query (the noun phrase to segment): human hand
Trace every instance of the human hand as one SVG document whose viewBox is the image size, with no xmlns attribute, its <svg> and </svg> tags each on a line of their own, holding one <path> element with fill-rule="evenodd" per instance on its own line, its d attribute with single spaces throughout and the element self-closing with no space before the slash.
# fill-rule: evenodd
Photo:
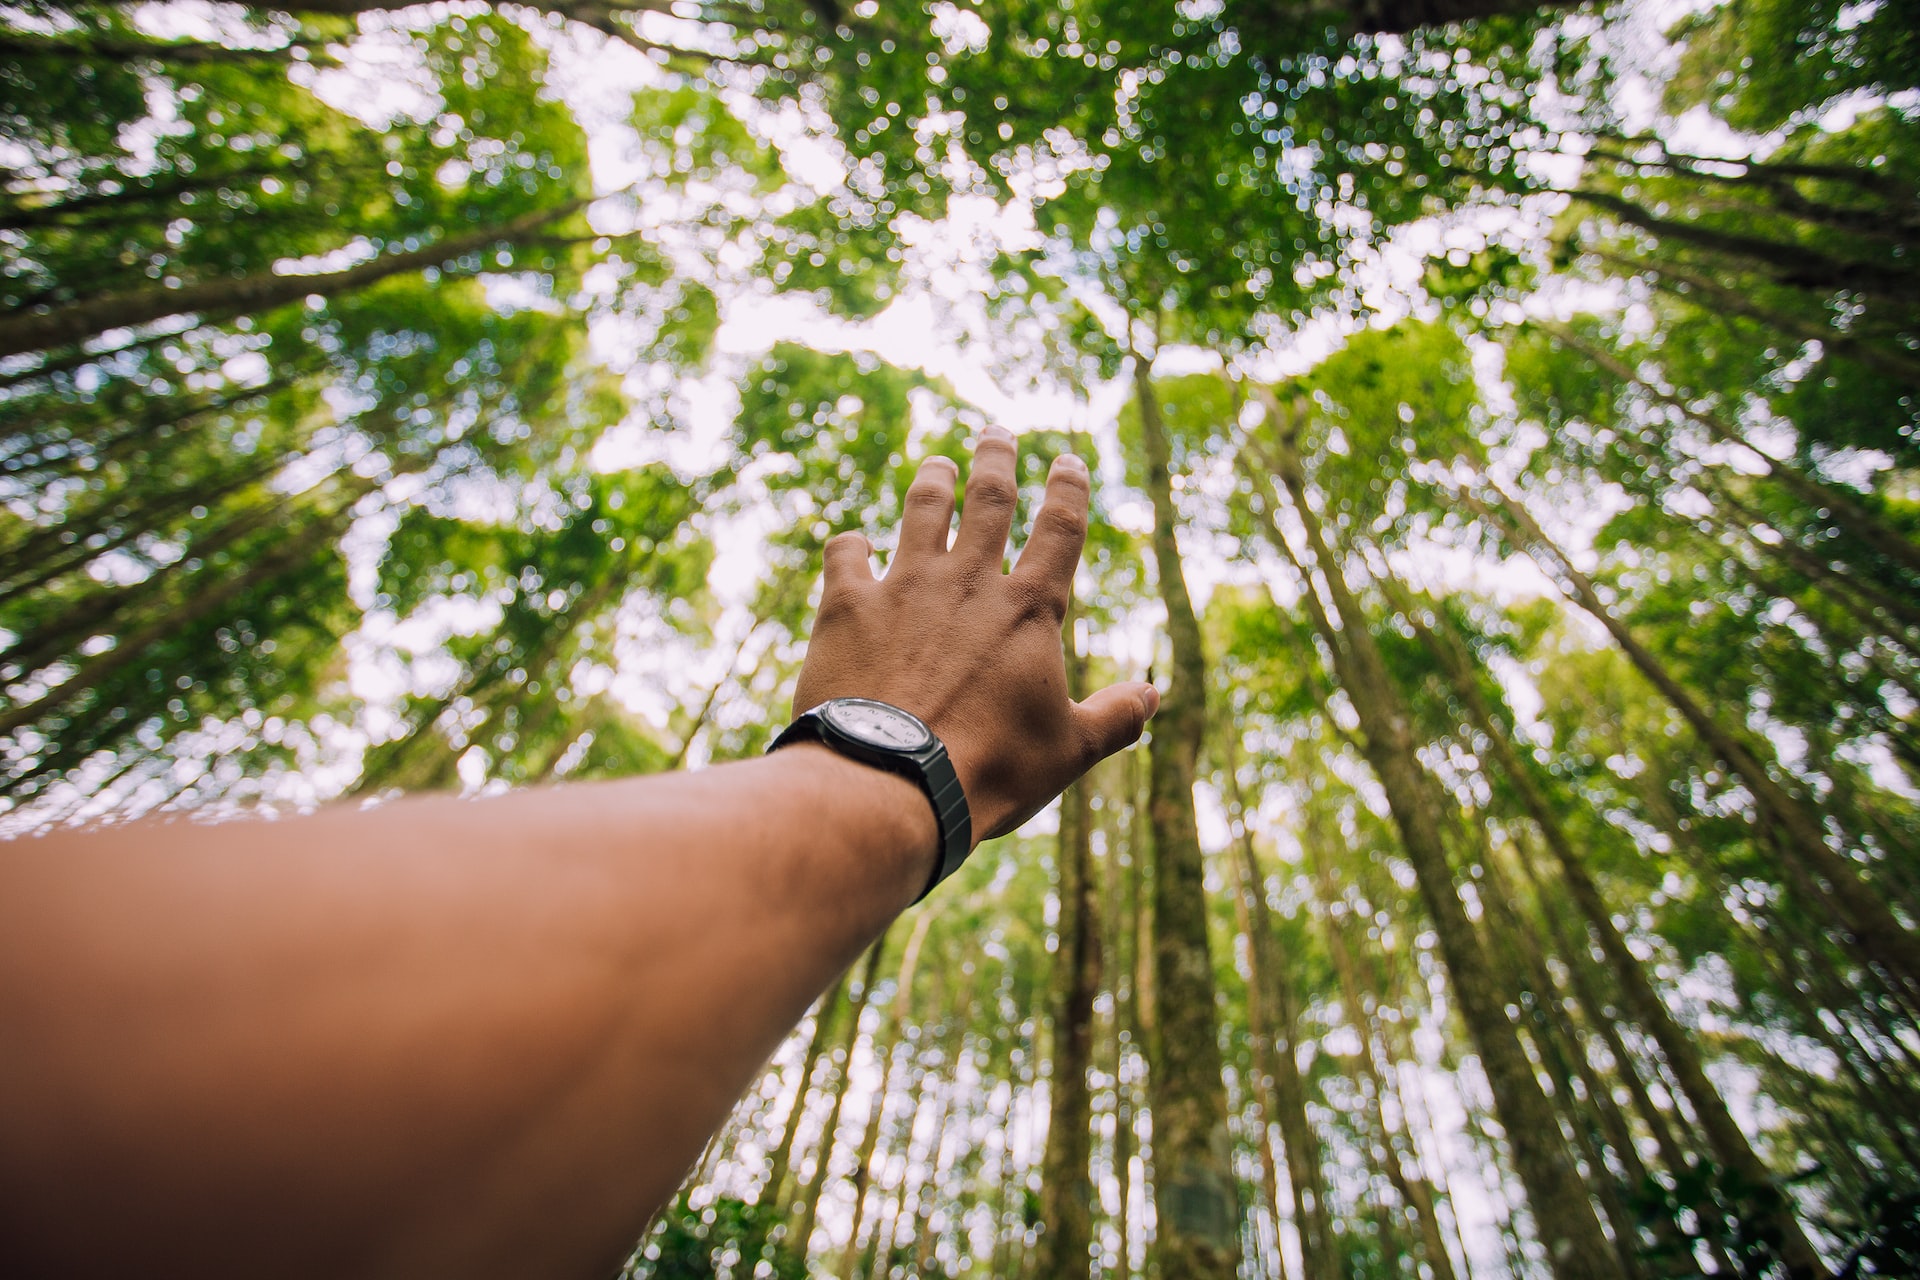
<svg viewBox="0 0 1920 1280">
<path fill-rule="evenodd" d="M 886 702 L 917 714 L 944 743 L 968 799 L 976 842 L 1012 831 L 1099 760 L 1136 741 L 1160 702 L 1157 690 L 1142 681 L 1114 684 L 1075 704 L 1068 696 L 1061 631 L 1086 533 L 1090 485 L 1085 463 L 1069 454 L 1055 459 L 1030 537 L 1011 574 L 1003 566 L 1017 499 L 1014 439 L 1004 428 L 989 427 L 977 442 L 959 531 L 948 548 L 958 469 L 943 456 L 926 459 L 908 490 L 896 552 L 884 579 L 872 577 L 869 542 L 859 533 L 841 533 L 826 544 L 823 594 L 794 698 L 796 716 L 836 697 L 860 696 Z"/>
</svg>

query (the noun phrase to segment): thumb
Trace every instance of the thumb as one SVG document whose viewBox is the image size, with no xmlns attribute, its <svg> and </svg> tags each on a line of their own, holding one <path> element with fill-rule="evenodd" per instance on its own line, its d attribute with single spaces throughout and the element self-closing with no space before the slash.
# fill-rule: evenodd
<svg viewBox="0 0 1920 1280">
<path fill-rule="evenodd" d="M 1088 752 L 1087 767 L 1135 742 L 1140 736 L 1148 719 L 1159 709 L 1160 692 L 1150 683 L 1136 681 L 1115 684 L 1099 690 L 1077 705 L 1075 711 Z"/>
</svg>

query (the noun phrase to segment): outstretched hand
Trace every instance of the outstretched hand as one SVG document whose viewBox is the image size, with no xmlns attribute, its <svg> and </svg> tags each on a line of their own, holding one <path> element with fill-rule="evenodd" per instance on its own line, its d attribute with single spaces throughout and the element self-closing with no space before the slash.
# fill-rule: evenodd
<svg viewBox="0 0 1920 1280">
<path fill-rule="evenodd" d="M 696 772 L 521 790 L 477 804 L 429 796 L 260 823 L 135 822 L 0 845 L 0 1271 L 8 1275 L 119 1276 L 136 1250 L 149 1273 L 198 1277 L 555 1276 L 610 1274 L 802 1012 L 925 884 L 936 823 L 910 783 L 813 746 Z M 1016 495 L 1012 436 L 990 430 L 977 446 L 964 517 L 949 550 L 957 468 L 929 460 L 911 486 L 892 569 L 876 582 L 858 535 L 828 545 L 824 595 L 796 698 L 801 710 L 840 695 L 875 697 L 919 714 L 948 746 L 981 838 L 1011 830 L 1097 760 L 1135 740 L 1159 701 L 1150 685 L 1117 684 L 1076 705 L 1068 698 L 1060 631 L 1085 533 L 1090 488 L 1084 463 L 1059 459 L 1018 567 L 1003 569 Z"/>
<path fill-rule="evenodd" d="M 868 541 L 858 533 L 839 534 L 825 545 L 825 584 L 808 652 L 795 689 L 795 715 L 838 697 L 873 697 L 919 715 L 944 743 L 968 798 L 976 841 L 1011 832 L 1099 760 L 1136 741 L 1160 700 L 1150 683 L 1126 682 L 1106 687 L 1077 704 L 1068 697 L 1061 631 L 1087 530 L 1090 486 L 1086 465 L 1071 454 L 1055 458 L 1032 532 L 1011 574 L 1005 570 L 1006 546 L 1017 503 L 1014 438 L 1004 428 L 989 427 L 977 443 L 959 530 L 949 547 L 958 469 L 944 456 L 926 459 L 908 490 L 896 551 L 884 579 L 873 578 Z"/>
</svg>

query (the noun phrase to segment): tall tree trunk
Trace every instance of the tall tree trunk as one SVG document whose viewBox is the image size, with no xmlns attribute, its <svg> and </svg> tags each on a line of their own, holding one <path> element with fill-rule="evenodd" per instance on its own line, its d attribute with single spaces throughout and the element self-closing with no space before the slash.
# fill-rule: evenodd
<svg viewBox="0 0 1920 1280">
<path fill-rule="evenodd" d="M 1176 535 L 1177 515 L 1172 499 L 1169 450 L 1147 360 L 1135 356 L 1134 377 L 1147 463 L 1147 486 L 1156 516 L 1152 544 L 1172 652 L 1168 686 L 1153 726 L 1149 755 L 1149 819 L 1154 848 L 1154 968 L 1156 1021 L 1149 1089 L 1152 1104 L 1157 1230 L 1155 1251 L 1162 1280 L 1203 1280 L 1235 1276 L 1239 1257 L 1239 1215 L 1218 1034 L 1214 972 L 1209 948 L 1204 873 L 1193 791 L 1206 725 L 1205 663 L 1198 624 L 1185 583 Z"/>
<path fill-rule="evenodd" d="M 286 516 L 283 510 L 264 505 L 233 518 L 220 528 L 190 544 L 189 553 L 154 569 L 147 578 L 123 587 L 101 587 L 18 639 L 0 654 L 0 662 L 17 666 L 24 675 L 32 673 L 71 653 L 75 647 L 106 630 L 141 626 L 140 614 L 148 603 L 160 596 L 159 617 L 173 616 L 184 602 L 192 600 L 198 580 L 191 579 L 177 592 L 168 592 L 177 578 L 189 576 L 188 566 L 205 562 L 235 542 Z M 375 486 L 370 480 L 349 486 L 350 495 L 342 506 Z"/>
<path fill-rule="evenodd" d="M 1263 1099 L 1281 1131 L 1305 1280 L 1340 1280 L 1342 1270 L 1332 1232 L 1332 1222 L 1321 1145 L 1307 1110 L 1307 1088 L 1298 1066 L 1295 1039 L 1299 1018 L 1293 994 L 1274 952 L 1274 928 L 1234 772 L 1233 754 L 1229 745 L 1227 767 L 1230 802 L 1242 819 L 1233 862 L 1236 900 L 1249 941 L 1249 984 L 1247 1010 L 1256 1076 L 1254 1092 Z M 1271 1159 L 1271 1149 L 1262 1133 L 1262 1151 Z"/>
<path fill-rule="evenodd" d="M 1633 664 L 1689 724 L 1706 747 L 1739 777 L 1755 799 L 1758 820 L 1779 832 L 1779 847 L 1818 883 L 1819 896 L 1838 923 L 1850 933 L 1859 952 L 1913 998 L 1920 998 L 1920 941 L 1893 914 L 1882 897 L 1860 877 L 1862 869 L 1829 847 L 1822 822 L 1811 808 L 1777 782 L 1744 741 L 1712 717 L 1602 601 L 1594 585 L 1547 536 L 1524 507 L 1495 490 L 1502 502 L 1498 513 L 1470 493 L 1462 494 L 1468 506 L 1491 522 L 1570 589 L 1575 600 L 1605 628 Z"/>
<path fill-rule="evenodd" d="M 1456 1206 L 1452 1183 L 1453 1172 L 1446 1157 L 1447 1147 L 1435 1118 L 1429 1089 L 1430 1069 L 1419 1058 L 1409 1033 L 1407 1018 L 1386 1024 L 1382 1028 L 1389 1061 L 1397 1063 L 1395 1087 L 1402 1102 L 1410 1133 L 1416 1128 L 1424 1134 L 1427 1148 L 1433 1152 L 1439 1168 L 1438 1206 L 1446 1211 L 1466 1280 L 1473 1280 L 1475 1270 Z M 1404 1078 L 1410 1071 L 1414 1086 L 1409 1091 Z M 1417 1108 L 1409 1104 L 1409 1098 L 1418 1098 Z"/>
<path fill-rule="evenodd" d="M 1295 37 L 1302 31 L 1318 32 L 1330 26 L 1349 33 L 1404 34 L 1418 29 L 1511 14 L 1524 14 L 1567 6 L 1573 0 L 1255 0 L 1229 7 L 1228 12 L 1242 29 L 1242 40 L 1258 52 L 1277 52 L 1261 42 L 1269 29 Z"/>
<path fill-rule="evenodd" d="M 1234 869 L 1234 903 L 1239 933 L 1248 940 L 1250 963 L 1245 1001 L 1248 1014 L 1248 1038 L 1253 1052 L 1247 1104 L 1250 1125 L 1261 1168 L 1260 1203 L 1272 1215 L 1275 1229 L 1275 1277 L 1286 1280 L 1284 1252 L 1278 1248 L 1283 1223 L 1290 1218 L 1304 1237 L 1305 1216 L 1299 1198 L 1295 1196 L 1291 1214 L 1282 1211 L 1280 1200 L 1280 1176 L 1270 1126 L 1277 1123 L 1275 1099 L 1276 1085 L 1273 1072 L 1263 1067 L 1263 1059 L 1272 1054 L 1271 1034 L 1264 1020 L 1255 1013 L 1255 1006 L 1263 1003 L 1259 989 L 1264 977 L 1250 955 L 1256 943 L 1247 899 L 1257 888 L 1250 889 L 1237 857 L 1229 860 Z"/>
<path fill-rule="evenodd" d="M 1431 780 L 1418 760 L 1412 734 L 1413 714 L 1392 681 L 1360 607 L 1347 588 L 1342 566 L 1328 548 L 1306 494 L 1304 473 L 1293 436 L 1293 415 L 1274 398 L 1269 401 L 1280 476 L 1305 531 L 1310 552 L 1341 625 L 1338 631 L 1315 599 L 1314 577 L 1305 574 L 1306 595 L 1360 721 L 1364 752 L 1384 790 L 1438 938 L 1462 1016 L 1479 1052 L 1521 1181 L 1526 1187 L 1536 1229 L 1557 1280 L 1622 1280 L 1622 1272 L 1564 1140 L 1557 1116 L 1506 1013 L 1510 992 L 1489 961 L 1460 898 L 1442 839 L 1442 812 Z M 1264 499 L 1276 548 L 1291 556 L 1277 523 L 1278 503 L 1269 475 L 1250 468 Z"/>
<path fill-rule="evenodd" d="M 1317 884 L 1318 912 L 1350 1025 L 1360 1040 L 1360 1069 L 1370 1086 L 1371 1108 L 1382 1145 L 1384 1171 L 1415 1219 L 1426 1259 L 1437 1280 L 1454 1280 L 1455 1274 L 1441 1229 L 1430 1184 L 1421 1170 L 1418 1149 L 1410 1133 L 1390 1127 L 1384 1106 L 1390 1091 L 1385 1070 L 1376 1056 L 1377 1032 L 1376 1019 L 1367 1007 L 1355 963 L 1349 951 L 1344 926 L 1333 910 L 1338 893 L 1316 832 L 1309 836 L 1307 853 Z M 1410 1176 L 1405 1167 L 1410 1159 L 1416 1172 Z"/>
<path fill-rule="evenodd" d="M 223 499 L 269 479 L 295 459 L 292 452 L 250 460 L 226 474 L 198 477 L 193 488 L 177 489 L 129 509 L 116 497 L 109 497 L 82 513 L 72 513 L 58 524 L 34 527 L 0 553 L 0 602 L 9 602 L 46 586 L 106 554 L 125 547 L 157 529 L 161 523 L 190 512 L 196 506 L 214 507 Z M 263 505 L 282 506 L 285 499 L 268 494 Z"/>
<path fill-rule="evenodd" d="M 171 204 L 186 193 L 215 192 L 231 184 L 252 184 L 269 175 L 297 172 L 306 165 L 285 162 L 274 165 L 251 165 L 217 170 L 203 169 L 190 173 L 173 172 L 156 181 L 131 183 L 111 192 L 100 188 L 80 195 L 38 203 L 25 203 L 24 193 L 10 194 L 6 208 L 0 210 L 0 229 L 28 230 L 60 223 L 72 224 L 75 218 L 98 226 L 99 222 L 154 221 L 154 205 Z M 84 217 L 96 210 L 127 211 L 118 216 L 95 219 Z"/>
<path fill-rule="evenodd" d="M 1057 850 L 1059 895 L 1058 938 L 1053 967 L 1053 1023 L 1048 1131 L 1041 1164 L 1041 1233 L 1036 1252 L 1037 1274 L 1047 1280 L 1070 1280 L 1088 1275 L 1094 1193 L 1090 1173 L 1092 1115 L 1088 1076 L 1093 1054 L 1094 1004 L 1100 987 L 1101 961 L 1092 847 L 1093 815 L 1090 777 L 1082 777 L 1062 796 Z M 1074 635 L 1077 611 L 1070 609 L 1064 625 L 1069 696 L 1078 701 L 1086 695 L 1086 658 L 1077 651 Z"/>
<path fill-rule="evenodd" d="M 951 1078 L 945 1081 L 930 1073 L 922 1087 L 933 1091 L 932 1116 L 927 1144 L 917 1159 L 913 1157 L 911 1139 L 909 1134 L 908 1177 L 917 1176 L 910 1190 L 903 1186 L 901 1214 L 913 1227 L 906 1241 L 892 1245 L 879 1255 L 882 1260 L 882 1274 L 891 1276 L 899 1263 L 911 1272 L 912 1264 L 930 1233 L 930 1223 L 943 1169 L 944 1138 L 963 1059 L 966 1055 L 963 1036 L 960 1053 L 943 1064 Z M 972 1115 L 962 1117 L 960 1128 L 972 1120 Z"/>
<path fill-rule="evenodd" d="M 876 1031 L 872 1048 L 881 1072 L 880 1085 L 870 1104 L 851 1179 L 854 1200 L 853 1213 L 840 1271 L 843 1280 L 850 1280 L 859 1252 L 859 1240 L 873 1157 L 879 1140 L 884 1115 L 892 1095 L 894 1049 L 905 1030 L 920 953 L 928 931 L 937 915 L 922 911 L 903 951 L 892 1011 L 887 1023 Z"/>
<path fill-rule="evenodd" d="M 1521 1009 L 1533 1026 L 1532 1040 L 1556 1091 L 1556 1100 L 1589 1164 L 1589 1182 L 1611 1228 L 1623 1271 L 1631 1277 L 1641 1275 L 1637 1252 L 1639 1221 L 1619 1196 L 1620 1185 L 1607 1158 L 1610 1150 L 1629 1184 L 1639 1186 L 1645 1171 L 1617 1102 L 1591 1062 L 1585 1041 L 1575 1024 L 1534 929 L 1517 914 L 1512 893 L 1488 845 L 1481 860 L 1481 901 L 1487 912 L 1481 926 L 1504 963 L 1515 965 L 1531 998 Z"/>
<path fill-rule="evenodd" d="M 69 347 L 62 349 L 61 354 L 44 358 L 38 366 L 0 374 L 0 389 L 10 389 L 54 377 L 117 358 L 129 356 L 176 341 L 188 335 L 176 332 L 146 334 L 110 348 L 95 350 Z"/>
<path fill-rule="evenodd" d="M 1115 1225 L 1119 1238 L 1118 1280 L 1132 1280 L 1131 1247 L 1134 1138 L 1136 1084 L 1133 1051 L 1141 1042 L 1136 996 L 1143 965 L 1143 885 L 1147 850 L 1141 836 L 1143 821 L 1137 777 L 1138 754 L 1129 752 L 1122 759 L 1122 772 L 1125 779 L 1128 860 L 1124 899 L 1117 904 L 1115 926 L 1114 1100 L 1115 1114 L 1114 1160 L 1119 1199 Z"/>
<path fill-rule="evenodd" d="M 1790 185 L 1797 180 L 1823 181 L 1849 186 L 1891 203 L 1912 217 L 1920 218 L 1920 202 L 1898 177 L 1861 165 L 1812 163 L 1776 160 L 1730 159 L 1672 151 L 1662 139 L 1646 135 L 1633 137 L 1603 132 L 1596 134 L 1592 154 L 1645 168 L 1658 168 L 1704 181 L 1737 186 L 1759 186 L 1772 192 L 1796 190 Z M 1657 147 L 1659 160 L 1638 159 L 1625 154 L 1624 147 Z M 1728 168 L 1738 168 L 1736 175 L 1725 172 Z"/>
<path fill-rule="evenodd" d="M 43 312 L 26 311 L 0 317 L 0 357 L 57 347 L 118 328 L 131 328 L 176 315 L 197 314 L 204 319 L 223 318 L 273 309 L 311 296 L 332 297 L 396 276 L 434 267 L 501 243 L 520 243 L 585 206 L 587 200 L 572 200 L 549 209 L 527 214 L 501 225 L 447 237 L 421 249 L 383 254 L 368 262 L 337 271 L 305 275 L 280 275 L 270 269 L 239 279 L 211 280 L 175 288 L 153 287 L 105 295 Z"/>
<path fill-rule="evenodd" d="M 1426 626 L 1410 608 L 1407 614 L 1442 667 L 1495 762 L 1553 856 L 1564 887 L 1596 939 L 1632 1018 L 1653 1037 L 1702 1128 L 1716 1160 L 1754 1188 L 1775 1188 L 1775 1181 L 1755 1152 L 1707 1076 L 1694 1040 L 1678 1025 L 1615 924 L 1597 886 L 1570 838 L 1531 761 L 1524 760 L 1496 719 L 1468 657 L 1455 636 Z M 1755 1206 L 1780 1237 L 1782 1258 L 1795 1275 L 1815 1276 L 1827 1273 L 1784 1195 L 1776 1190 Z M 1670 1165 L 1679 1152 L 1667 1150 Z"/>
<path fill-rule="evenodd" d="M 816 1161 L 811 1173 L 802 1184 L 792 1218 L 792 1229 L 786 1238 L 787 1247 L 796 1258 L 805 1260 L 816 1219 L 819 1199 L 827 1180 L 841 1112 L 850 1087 L 854 1053 L 857 1046 L 862 1009 L 872 1001 L 876 979 L 887 939 L 885 932 L 868 950 L 859 993 L 850 998 L 848 1023 L 843 1041 L 844 1053 L 832 1101 L 816 1146 Z"/>
<path fill-rule="evenodd" d="M 758 1204 L 783 1212 L 787 1206 L 783 1197 L 799 1128 L 806 1111 L 812 1081 L 818 1062 L 831 1038 L 834 1021 L 842 1004 L 849 974 L 843 972 L 818 1004 L 813 1025 L 802 1060 L 794 1102 L 787 1118 L 785 1128 L 757 1197 Z"/>
<path fill-rule="evenodd" d="M 96 474 L 103 465 L 140 453 L 141 448 L 173 450 L 192 438 L 207 419 L 260 402 L 286 391 L 312 372 L 306 360 L 295 358 L 275 362 L 276 377 L 265 383 L 218 393 L 201 393 L 156 397 L 130 381 L 113 385 L 111 394 L 86 405 L 87 414 L 70 400 L 49 398 L 23 412 L 8 414 L 0 424 L 0 437 L 10 446 L 0 458 L 0 469 L 38 494 L 54 481 L 80 470 Z M 29 483 L 24 477 L 45 477 Z"/>
<path fill-rule="evenodd" d="M 1791 913 L 1779 913 L 1739 920 L 1726 907 L 1736 888 L 1729 876 L 1710 861 L 1701 860 L 1691 865 L 1706 889 L 1703 899 L 1714 904 L 1722 925 L 1733 933 L 1747 932 L 1751 944 L 1749 952 L 1765 969 L 1764 987 L 1797 1016 L 1796 1030 L 1824 1046 L 1848 1077 L 1858 1106 L 1873 1113 L 1879 1122 L 1873 1129 L 1874 1138 L 1885 1138 L 1901 1150 L 1898 1158 L 1920 1169 L 1920 1151 L 1908 1146 L 1905 1135 L 1920 1114 L 1920 1102 L 1904 1079 L 1895 1082 L 1880 1072 L 1870 1055 L 1863 1058 L 1845 1014 L 1859 1001 L 1832 972 L 1826 953 L 1828 938 L 1821 934 L 1810 947 Z M 1688 838 L 1669 799 L 1644 772 L 1634 779 L 1643 807 L 1655 827 L 1678 848 L 1686 848 Z M 1828 1018 L 1814 1004 L 1814 995 L 1826 1002 Z"/>
<path fill-rule="evenodd" d="M 1706 484 L 1725 511 L 1711 518 L 1712 526 L 1748 545 L 1759 557 L 1800 574 L 1852 617 L 1868 635 L 1886 638 L 1913 653 L 1920 653 L 1920 605 L 1842 568 L 1811 552 L 1777 529 L 1778 542 L 1763 541 L 1759 530 L 1770 527 L 1766 519 L 1709 474 Z M 1797 592 L 1791 587 L 1776 587 L 1777 578 L 1751 569 L 1748 573 L 1770 593 L 1791 599 Z M 1899 677 L 1903 686 L 1909 678 Z"/>
<path fill-rule="evenodd" d="M 1614 1073 L 1627 1088 L 1635 1113 L 1654 1136 L 1666 1169 L 1677 1180 L 1693 1171 L 1698 1163 L 1691 1149 L 1682 1146 L 1667 1116 L 1654 1105 L 1635 1058 L 1620 1033 L 1614 1014 L 1596 990 L 1592 975 L 1591 945 L 1583 930 L 1578 938 L 1570 937 L 1559 905 L 1544 890 L 1530 859 L 1516 847 L 1514 861 L 1520 866 L 1533 892 L 1539 915 L 1551 921 L 1578 1000 L 1605 1041 L 1614 1066 Z M 1652 1177 L 1629 1133 L 1615 1133 L 1608 1141 L 1618 1155 L 1630 1186 L 1650 1190 Z M 1680 1237 L 1678 1221 L 1661 1213 L 1649 1225 L 1669 1256 L 1691 1259 L 1691 1251 Z M 1739 1269 L 1717 1237 L 1707 1243 L 1721 1273 L 1736 1275 Z"/>
<path fill-rule="evenodd" d="M 1443 1034 L 1438 1037 L 1438 1066 L 1462 1110 L 1465 1132 L 1472 1152 L 1484 1154 L 1485 1158 L 1472 1162 L 1477 1169 L 1482 1192 L 1491 1208 L 1506 1274 L 1512 1277 L 1530 1276 L 1533 1272 L 1518 1235 L 1518 1212 L 1505 1172 L 1505 1149 L 1485 1123 L 1485 1113 L 1468 1094 L 1453 1035 Z"/>
<path fill-rule="evenodd" d="M 296 39 L 278 47 L 258 48 L 191 40 L 143 39 L 81 36 L 73 40 L 12 32 L 0 34 L 0 56 L 10 61 L 30 58 L 125 62 L 151 61 L 186 66 L 214 64 L 291 63 L 296 51 L 312 50 L 316 41 Z M 338 65 L 324 50 L 309 54 L 321 66 Z"/>
</svg>

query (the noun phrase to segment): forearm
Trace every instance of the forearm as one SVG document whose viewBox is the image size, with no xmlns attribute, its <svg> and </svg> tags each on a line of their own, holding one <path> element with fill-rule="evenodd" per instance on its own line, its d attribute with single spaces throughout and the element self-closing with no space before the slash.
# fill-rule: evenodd
<svg viewBox="0 0 1920 1280">
<path fill-rule="evenodd" d="M 765 1059 L 809 1003 L 930 880 L 938 835 L 933 809 L 915 784 L 810 744 L 758 761 L 665 778 L 568 786 L 485 801 L 416 800 L 273 823 L 145 823 L 0 847 L 0 1274 L 232 1276 L 581 1276 L 609 1274 Z M 965 512 L 949 546 L 956 468 L 930 459 L 915 476 L 888 576 L 874 579 L 864 538 L 843 534 L 827 542 L 820 610 L 794 695 L 799 712 L 842 698 L 877 699 L 918 718 L 945 747 L 977 837 L 1012 830 L 1097 760 L 1135 740 L 1158 702 L 1151 685 L 1115 685 L 1071 703 L 1059 637 L 1088 521 L 1088 471 L 1073 457 L 1057 458 L 1019 564 L 1005 572 L 1005 547 L 1018 496 L 1013 439 L 990 427 L 979 442 Z"/>
<path fill-rule="evenodd" d="M 102 1270 L 131 1257 L 253 1274 L 265 1258 L 276 1272 L 519 1275 L 608 1272 L 807 1003 L 920 891 L 934 860 L 932 810 L 912 784 L 808 746 L 769 758 L 695 774 L 533 791 L 486 801 L 411 800 L 370 813 L 340 809 L 282 823 L 148 824 L 14 845 L 0 867 L 0 1192 L 5 1238 L 73 1271 L 78 1250 Z M 332 1242 L 336 1251 L 288 1258 L 286 1240 Z M 177 1260 L 154 1257 L 157 1241 L 179 1246 Z"/>
</svg>

